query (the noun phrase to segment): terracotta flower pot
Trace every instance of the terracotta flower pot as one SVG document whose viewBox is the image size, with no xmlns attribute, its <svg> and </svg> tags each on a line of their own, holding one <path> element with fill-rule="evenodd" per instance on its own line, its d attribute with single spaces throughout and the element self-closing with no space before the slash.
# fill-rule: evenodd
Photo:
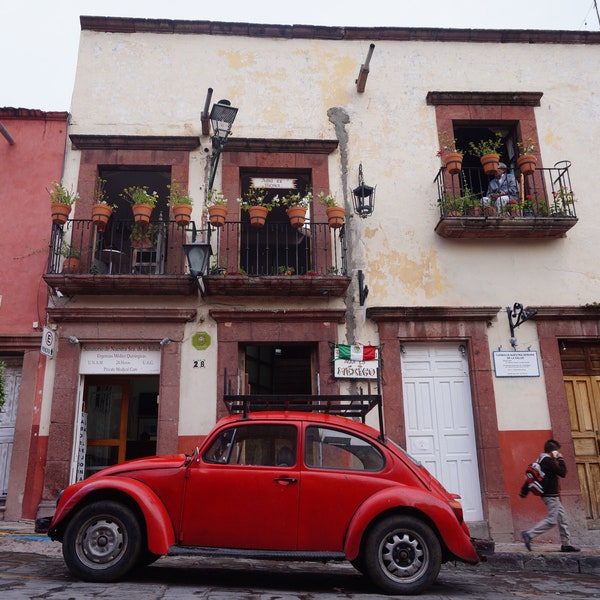
<svg viewBox="0 0 600 600">
<path fill-rule="evenodd" d="M 498 211 L 496 207 L 494 206 L 486 206 L 484 209 L 484 215 L 489 217 L 490 216 L 497 216 Z"/>
<path fill-rule="evenodd" d="M 459 173 L 462 168 L 463 155 L 459 153 L 449 152 L 443 156 L 444 163 L 446 168 L 449 173 L 453 175 Z"/>
<path fill-rule="evenodd" d="M 266 221 L 266 218 L 268 214 L 268 209 L 263 206 L 251 206 L 248 210 L 250 221 L 251 226 L 256 228 L 263 227 Z"/>
<path fill-rule="evenodd" d="M 135 223 L 149 223 L 151 214 L 153 209 L 152 205 L 144 204 L 134 204 L 132 207 L 133 214 Z"/>
<path fill-rule="evenodd" d="M 291 226 L 295 228 L 300 228 L 304 226 L 305 221 L 305 217 L 307 209 L 303 207 L 297 206 L 293 206 L 287 209 L 287 214 L 290 221 Z"/>
<path fill-rule="evenodd" d="M 345 212 L 344 208 L 336 206 L 327 207 L 326 212 L 328 220 L 329 227 L 333 229 L 341 228 L 343 226 L 345 218 Z"/>
<path fill-rule="evenodd" d="M 92 207 L 92 219 L 93 223 L 97 226 L 98 231 L 104 231 L 105 228 L 112 214 L 112 207 L 104 204 L 94 204 Z"/>
<path fill-rule="evenodd" d="M 209 221 L 212 226 L 217 227 L 222 227 L 225 222 L 227 214 L 227 207 L 220 205 L 215 205 L 208 207 Z"/>
<path fill-rule="evenodd" d="M 59 203 L 51 203 L 52 222 L 59 225 L 64 225 L 67 221 L 71 211 L 71 207 L 69 204 Z"/>
<path fill-rule="evenodd" d="M 537 159 L 534 155 L 524 155 L 517 158 L 517 165 L 520 172 L 524 175 L 529 175 L 535 172 L 536 167 L 536 163 Z"/>
<path fill-rule="evenodd" d="M 65 273 L 72 274 L 79 273 L 80 269 L 80 259 L 77 257 L 71 257 L 64 260 L 63 265 L 62 272 Z"/>
<path fill-rule="evenodd" d="M 480 161 L 486 175 L 492 175 L 496 173 L 499 166 L 500 154 L 488 154 L 480 157 Z"/>
<path fill-rule="evenodd" d="M 172 207 L 173 215 L 176 222 L 179 227 L 184 227 L 188 225 L 191 220 L 192 206 L 188 204 L 179 204 Z"/>
</svg>

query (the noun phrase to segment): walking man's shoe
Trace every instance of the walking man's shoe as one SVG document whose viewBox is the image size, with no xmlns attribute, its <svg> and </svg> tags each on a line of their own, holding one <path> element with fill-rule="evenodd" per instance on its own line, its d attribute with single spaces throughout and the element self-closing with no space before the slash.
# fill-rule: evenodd
<svg viewBox="0 0 600 600">
<path fill-rule="evenodd" d="M 571 545 L 561 545 L 561 552 L 580 552 L 580 548 L 575 547 Z"/>
<path fill-rule="evenodd" d="M 526 532 L 528 531 L 522 531 L 522 537 L 526 547 L 528 551 L 531 551 L 531 536 Z M 561 547 L 566 549 L 566 546 Z M 563 551 L 567 551 L 565 550 L 560 550 Z"/>
</svg>

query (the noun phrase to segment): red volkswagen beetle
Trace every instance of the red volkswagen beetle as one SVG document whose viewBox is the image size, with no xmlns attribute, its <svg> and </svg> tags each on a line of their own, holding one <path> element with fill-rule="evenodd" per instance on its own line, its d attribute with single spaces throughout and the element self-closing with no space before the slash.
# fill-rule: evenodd
<svg viewBox="0 0 600 600">
<path fill-rule="evenodd" d="M 416 594 L 434 583 L 442 563 L 451 559 L 475 564 L 480 560 L 463 519 L 461 504 L 423 467 L 412 460 L 399 446 L 362 422 L 327 413 L 321 404 L 312 411 L 255 409 L 259 404 L 245 403 L 242 411 L 220 420 L 202 444 L 190 455 L 174 455 L 135 460 L 109 467 L 68 488 L 60 495 L 48 536 L 62 542 L 64 560 L 73 575 L 86 581 L 111 581 L 122 577 L 136 566 L 147 565 L 163 555 L 194 555 L 306 561 L 349 561 L 386 594 Z"/>
</svg>

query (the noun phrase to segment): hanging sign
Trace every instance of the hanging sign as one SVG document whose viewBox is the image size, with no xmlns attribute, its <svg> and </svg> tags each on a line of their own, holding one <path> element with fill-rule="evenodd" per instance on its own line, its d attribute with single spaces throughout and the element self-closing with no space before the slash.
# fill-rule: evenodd
<svg viewBox="0 0 600 600">
<path fill-rule="evenodd" d="M 364 346 L 359 344 L 351 345 L 345 345 L 341 344 L 334 347 L 334 377 L 339 378 L 366 379 L 377 379 L 379 362 L 379 349 L 374 346 Z"/>
<path fill-rule="evenodd" d="M 51 329 L 44 326 L 40 351 L 43 354 L 52 358 L 54 356 L 56 340 L 56 333 Z"/>
<path fill-rule="evenodd" d="M 498 377 L 539 377 L 540 375 L 537 352 L 535 351 L 493 351 L 493 358 L 495 374 Z"/>
<path fill-rule="evenodd" d="M 161 351 L 145 346 L 120 346 L 90 347 L 86 346 L 81 352 L 80 374 L 103 374 L 126 375 L 149 374 L 160 374 Z"/>
</svg>

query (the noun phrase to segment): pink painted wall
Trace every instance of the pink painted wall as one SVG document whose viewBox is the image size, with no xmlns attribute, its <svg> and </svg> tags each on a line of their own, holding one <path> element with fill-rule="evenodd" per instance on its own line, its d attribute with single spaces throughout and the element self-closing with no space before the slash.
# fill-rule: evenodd
<svg viewBox="0 0 600 600">
<path fill-rule="evenodd" d="M 49 198 L 46 190 L 53 180 L 61 181 L 66 137 L 68 113 L 8 108 L 0 108 L 0 121 L 15 142 L 11 144 L 4 136 L 0 134 L 0 207 L 6 212 L 0 219 L 0 294 L 2 298 L 0 306 L 0 335 L 33 333 L 32 322 L 37 321 L 42 326 L 47 302 L 46 285 L 41 279 L 46 267 L 51 227 Z"/>
</svg>

